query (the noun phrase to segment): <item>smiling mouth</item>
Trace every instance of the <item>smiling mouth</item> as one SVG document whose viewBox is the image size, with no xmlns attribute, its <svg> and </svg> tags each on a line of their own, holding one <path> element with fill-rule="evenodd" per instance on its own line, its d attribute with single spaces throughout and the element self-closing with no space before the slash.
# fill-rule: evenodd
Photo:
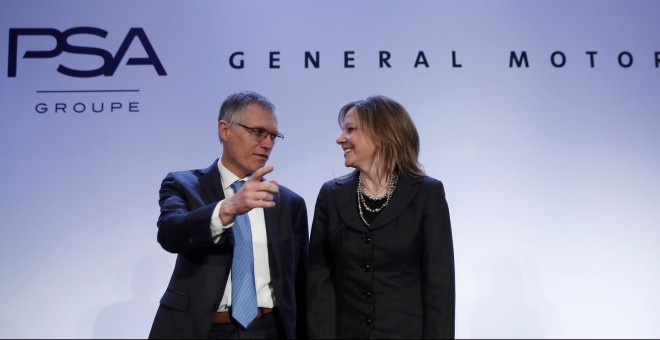
<svg viewBox="0 0 660 340">
<path fill-rule="evenodd" d="M 345 154 L 346 154 L 354 150 L 353 148 L 345 148 L 343 149 L 344 153 Z"/>
</svg>

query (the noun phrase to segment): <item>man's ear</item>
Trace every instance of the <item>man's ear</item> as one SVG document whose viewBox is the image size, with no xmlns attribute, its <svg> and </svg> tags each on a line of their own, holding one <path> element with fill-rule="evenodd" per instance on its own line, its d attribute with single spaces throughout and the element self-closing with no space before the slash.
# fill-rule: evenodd
<svg viewBox="0 0 660 340">
<path fill-rule="evenodd" d="M 229 123 L 223 120 L 219 120 L 221 121 L 218 121 L 218 135 L 220 139 L 222 142 L 226 142 L 228 139 Z"/>
</svg>

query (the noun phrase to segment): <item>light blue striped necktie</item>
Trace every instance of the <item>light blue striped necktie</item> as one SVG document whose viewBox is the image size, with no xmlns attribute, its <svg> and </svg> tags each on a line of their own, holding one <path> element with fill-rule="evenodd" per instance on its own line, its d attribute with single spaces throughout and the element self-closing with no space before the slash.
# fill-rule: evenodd
<svg viewBox="0 0 660 340">
<path fill-rule="evenodd" d="M 237 215 L 233 226 L 234 244 L 234 251 L 231 272 L 232 270 L 232 317 L 246 329 L 258 314 L 258 307 L 256 293 L 254 273 L 254 260 L 251 227 L 247 213 L 243 214 Z M 242 179 L 231 184 L 234 192 L 238 192 L 245 182 Z"/>
</svg>

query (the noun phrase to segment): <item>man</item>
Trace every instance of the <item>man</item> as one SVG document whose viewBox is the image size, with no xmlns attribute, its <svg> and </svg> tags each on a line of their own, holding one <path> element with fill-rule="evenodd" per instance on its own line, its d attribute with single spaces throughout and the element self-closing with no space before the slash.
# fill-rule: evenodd
<svg viewBox="0 0 660 340">
<path fill-rule="evenodd" d="M 218 119 L 218 132 L 223 151 L 221 158 L 205 169 L 169 173 L 162 182 L 159 201 L 161 212 L 158 221 L 158 241 L 165 250 L 178 254 L 174 270 L 167 289 L 161 300 L 149 338 L 288 338 L 305 337 L 305 266 L 308 241 L 308 223 L 305 202 L 300 196 L 274 181 L 265 181 L 263 176 L 273 171 L 273 166 L 266 163 L 277 140 L 284 138 L 278 131 L 274 105 L 264 97 L 254 92 L 240 92 L 228 96 L 221 107 Z"/>
</svg>

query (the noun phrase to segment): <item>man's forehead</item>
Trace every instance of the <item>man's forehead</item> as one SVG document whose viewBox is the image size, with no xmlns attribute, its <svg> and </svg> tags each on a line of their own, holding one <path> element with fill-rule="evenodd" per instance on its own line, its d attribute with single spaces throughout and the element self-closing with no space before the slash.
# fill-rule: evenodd
<svg viewBox="0 0 660 340">
<path fill-rule="evenodd" d="M 257 104 L 254 104 L 257 106 L 249 107 L 251 106 L 246 107 L 246 113 L 244 119 L 244 123 L 249 124 L 254 127 L 258 127 L 277 126 L 277 119 L 274 113 L 264 108 Z"/>
</svg>

